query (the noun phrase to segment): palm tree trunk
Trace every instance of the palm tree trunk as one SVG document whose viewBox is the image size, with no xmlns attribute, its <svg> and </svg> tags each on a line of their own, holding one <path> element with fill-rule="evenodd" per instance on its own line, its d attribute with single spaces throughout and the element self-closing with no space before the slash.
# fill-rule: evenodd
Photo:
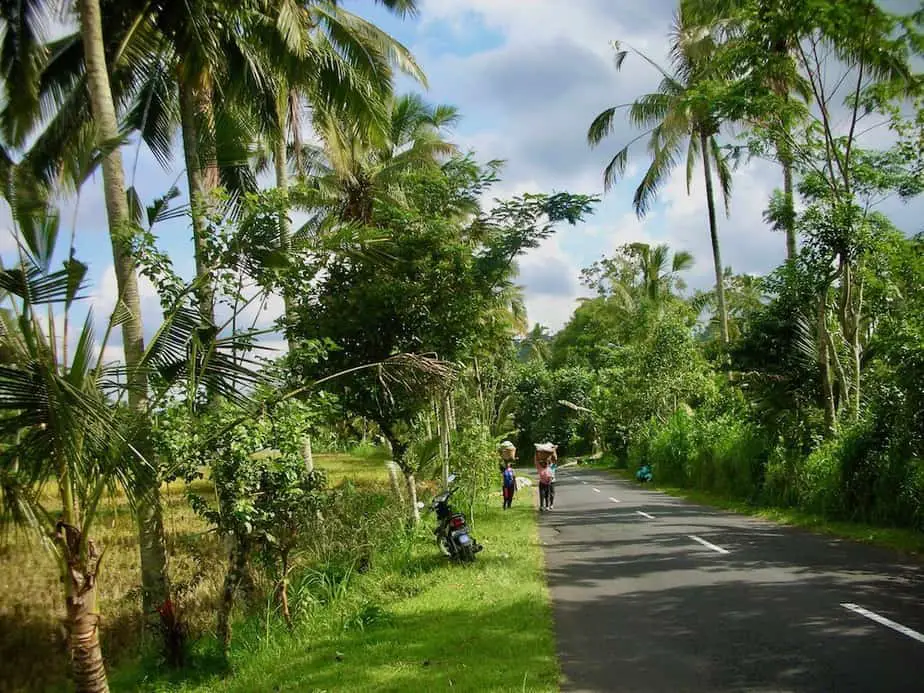
<svg viewBox="0 0 924 693">
<path fill-rule="evenodd" d="M 776 144 L 777 156 L 783 170 L 784 188 L 785 218 L 784 229 L 786 236 L 787 260 L 793 260 L 797 254 L 797 242 L 795 226 L 795 216 L 793 186 L 793 156 L 790 144 L 791 128 L 787 122 L 783 120 L 782 125 L 784 132 L 778 139 Z M 787 106 L 790 99 L 789 90 L 785 84 L 778 83 L 774 90 Z M 777 45 L 776 52 L 778 56 L 785 56 L 788 52 L 785 42 Z"/>
<path fill-rule="evenodd" d="M 138 367 L 144 355 L 143 327 L 135 263 L 131 253 L 132 231 L 125 192 L 124 174 L 121 151 L 116 147 L 104 157 L 102 163 L 105 198 L 117 285 L 121 301 L 128 310 L 129 316 L 122 324 L 124 358 L 127 367 L 128 403 L 132 410 L 143 417 L 148 407 L 146 379 Z M 145 614 L 153 620 L 155 608 L 166 601 L 169 595 L 165 541 L 159 493 L 159 480 L 155 476 L 146 489 L 141 489 L 137 510 L 139 526 L 142 588 Z M 99 0 L 79 0 L 79 8 L 89 93 L 100 146 L 118 139 L 119 133 L 105 56 Z M 137 448 L 151 460 L 146 430 L 142 429 L 140 439 L 134 441 Z"/>
<path fill-rule="evenodd" d="M 285 195 L 287 201 L 288 181 L 286 127 L 286 104 L 282 103 L 278 109 L 279 119 L 279 131 L 274 138 L 274 159 L 277 188 Z M 279 231 L 281 249 L 288 258 L 290 251 L 291 230 L 288 215 L 288 209 L 282 209 L 279 216 Z M 285 285 L 283 286 L 283 295 L 286 323 L 291 324 L 293 316 L 293 303 L 291 299 L 291 293 Z M 297 344 L 290 330 L 286 329 L 288 349 L 293 352 Z"/>
<path fill-rule="evenodd" d="M 303 157 L 303 150 L 304 146 L 300 116 L 300 96 L 296 90 L 290 90 L 288 94 L 288 104 L 289 124 L 293 135 L 294 159 L 295 173 L 297 180 L 304 181 L 305 175 Z"/>
<path fill-rule="evenodd" d="M 420 523 L 420 513 L 417 504 L 417 496 L 416 481 L 414 473 L 411 471 L 406 471 L 405 474 L 409 496 L 411 512 L 411 518 L 415 526 Z"/>
<path fill-rule="evenodd" d="M 792 260 L 797 256 L 797 243 L 795 225 L 795 217 L 793 187 L 793 177 L 792 160 L 788 155 L 781 153 L 781 164 L 783 169 L 784 183 L 784 197 L 786 208 L 785 229 L 786 237 L 787 259 Z"/>
<path fill-rule="evenodd" d="M 72 674 L 76 691 L 80 693 L 108 693 L 109 687 L 99 639 L 99 615 L 96 611 L 96 583 L 101 555 L 92 541 L 86 541 L 77 527 L 65 520 L 56 525 L 55 540 L 60 552 L 62 572 L 61 578 L 65 589 L 66 616 L 65 620 L 72 663 Z M 69 517 L 69 513 L 65 512 L 65 517 Z"/>
<path fill-rule="evenodd" d="M 821 374 L 823 403 L 825 415 L 825 423 L 826 433 L 830 436 L 836 432 L 836 410 L 833 385 L 831 376 L 830 355 L 828 340 L 827 319 L 827 287 L 823 287 L 818 300 L 817 324 L 818 364 Z"/>
<path fill-rule="evenodd" d="M 217 617 L 217 635 L 224 654 L 228 655 L 232 638 L 232 618 L 234 602 L 236 594 L 246 588 L 246 584 L 249 578 L 249 560 L 250 546 L 243 540 L 235 538 L 231 552 L 228 570 L 226 574 L 223 586 L 222 597 Z"/>
<path fill-rule="evenodd" d="M 206 138 L 201 125 L 209 122 L 212 111 L 211 96 L 211 82 L 204 78 L 200 84 L 194 84 L 188 76 L 181 76 L 179 83 L 179 96 L 181 115 L 181 128 L 189 191 L 197 281 L 201 281 L 196 293 L 202 317 L 207 324 L 214 324 L 214 285 L 209 273 L 208 242 L 208 217 L 210 200 L 217 183 L 217 166 L 205 146 Z"/>
<path fill-rule="evenodd" d="M 717 307 L 722 339 L 724 343 L 728 344 L 729 340 L 727 311 L 725 299 L 723 266 L 722 265 L 716 219 L 713 184 L 711 176 L 709 138 L 705 133 L 701 133 L 700 138 L 706 187 L 707 203 L 711 239 L 716 281 L 716 287 Z"/>
</svg>

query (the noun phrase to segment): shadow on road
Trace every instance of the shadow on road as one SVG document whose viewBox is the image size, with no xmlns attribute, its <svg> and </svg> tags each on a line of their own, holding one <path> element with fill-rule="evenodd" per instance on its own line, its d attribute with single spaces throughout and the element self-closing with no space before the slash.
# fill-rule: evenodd
<svg viewBox="0 0 924 693">
<path fill-rule="evenodd" d="M 553 598 L 564 680 L 562 691 L 737 691 L 821 693 L 849 691 L 908 692 L 924 690 L 914 659 L 924 656 L 924 645 L 842 608 L 842 602 L 858 603 L 924 633 L 924 585 L 920 566 L 889 551 L 777 526 L 770 523 L 700 508 L 657 494 L 626 490 L 620 504 L 606 505 L 606 495 L 578 490 L 572 479 L 561 508 L 541 518 L 548 578 Z M 730 551 L 721 555 L 689 539 L 693 534 Z M 640 508 L 656 517 L 650 521 L 635 514 Z"/>
</svg>

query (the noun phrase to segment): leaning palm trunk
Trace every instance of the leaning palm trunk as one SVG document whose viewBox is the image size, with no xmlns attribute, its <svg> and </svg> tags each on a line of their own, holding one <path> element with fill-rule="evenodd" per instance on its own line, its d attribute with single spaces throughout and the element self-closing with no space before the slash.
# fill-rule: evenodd
<svg viewBox="0 0 924 693">
<path fill-rule="evenodd" d="M 131 409 L 141 415 L 147 411 L 147 383 L 139 367 L 144 353 L 143 328 L 135 264 L 131 254 L 131 228 L 125 192 L 124 173 L 120 150 L 116 146 L 102 160 L 105 197 L 116 279 L 121 302 L 127 310 L 128 316 L 122 323 L 124 357 L 128 373 L 128 402 Z M 99 0 L 78 0 L 88 88 L 100 146 L 110 144 L 118 140 L 119 132 L 106 63 Z M 169 593 L 164 532 L 160 504 L 158 480 L 154 478 L 145 493 L 140 493 L 138 512 L 143 593 L 145 612 L 153 621 L 156 606 L 165 603 Z M 144 430 L 135 445 L 143 453 L 147 452 L 146 436 Z"/>
<path fill-rule="evenodd" d="M 181 125 L 189 191 L 197 279 L 199 283 L 197 293 L 201 314 L 206 324 L 214 324 L 214 285 L 209 273 L 208 245 L 209 207 L 213 193 L 218 184 L 216 163 L 210 148 L 205 145 L 212 116 L 211 83 L 209 79 L 202 79 L 199 84 L 191 83 L 187 76 L 180 79 L 179 97 L 181 114 Z"/>
<path fill-rule="evenodd" d="M 72 663 L 72 674 L 77 693 L 107 693 L 109 689 L 99 638 L 99 616 L 96 612 L 96 585 L 101 555 L 92 541 L 84 541 L 79 529 L 64 522 L 58 522 L 55 540 L 61 552 L 61 561 L 64 572 L 61 577 L 66 593 L 66 624 Z"/>
<path fill-rule="evenodd" d="M 706 133 L 700 133 L 706 189 L 708 214 L 716 281 L 716 290 L 717 308 L 722 340 L 726 345 L 729 341 L 728 322 L 725 298 L 723 269 L 721 259 L 716 219 L 713 184 L 710 165 L 709 138 Z"/>
</svg>

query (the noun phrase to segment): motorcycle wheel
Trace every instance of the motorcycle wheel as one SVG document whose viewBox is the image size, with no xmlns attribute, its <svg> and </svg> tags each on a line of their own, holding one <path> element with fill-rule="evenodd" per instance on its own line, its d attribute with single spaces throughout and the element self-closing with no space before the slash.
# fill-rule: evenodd
<svg viewBox="0 0 924 693">
<path fill-rule="evenodd" d="M 468 563 L 474 562 L 476 556 L 476 552 L 470 544 L 464 546 L 460 549 L 458 557 L 461 562 Z"/>
</svg>

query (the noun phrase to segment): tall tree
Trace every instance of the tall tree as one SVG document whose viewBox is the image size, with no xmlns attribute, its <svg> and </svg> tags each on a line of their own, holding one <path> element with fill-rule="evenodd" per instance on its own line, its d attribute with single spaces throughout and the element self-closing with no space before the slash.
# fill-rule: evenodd
<svg viewBox="0 0 924 693">
<path fill-rule="evenodd" d="M 380 29 L 349 14 L 343 8 L 308 2 L 301 10 L 305 17 L 307 29 L 299 34 L 292 34 L 288 54 L 280 56 L 275 86 L 275 120 L 269 134 L 277 188 L 285 195 L 289 187 L 290 169 L 294 168 L 297 179 L 303 183 L 309 174 L 302 131 L 303 107 L 341 111 L 351 120 L 374 131 L 388 127 L 387 106 L 390 102 L 394 68 L 425 84 L 425 77 L 406 48 Z M 411 0 L 378 0 L 401 17 L 416 13 L 416 3 Z M 284 253 L 290 249 L 291 233 L 289 216 L 283 212 L 279 220 L 279 244 Z M 323 69 L 329 65 L 328 55 L 340 58 L 344 70 Z M 285 311 L 290 314 L 291 297 L 284 291 Z M 306 69 L 306 61 L 321 69 Z M 279 11 L 285 11 L 285 3 L 279 3 Z"/>
<path fill-rule="evenodd" d="M 126 308 L 122 320 L 123 349 L 127 372 L 129 408 L 139 416 L 144 416 L 147 409 L 147 382 L 140 365 L 144 354 L 143 325 L 135 264 L 132 255 L 133 226 L 128 212 L 121 152 L 116 144 L 121 140 L 106 59 L 99 0 L 79 0 L 78 6 L 87 77 L 87 83 L 99 148 L 108 150 L 102 161 L 105 200 L 118 290 L 118 304 Z M 150 614 L 168 599 L 169 593 L 165 540 L 160 495 L 160 479 L 155 475 L 150 475 L 149 482 L 140 489 L 136 510 L 139 528 L 142 583 L 145 611 Z M 140 427 L 141 435 L 136 445 L 143 455 L 148 451 L 144 427 Z"/>
<path fill-rule="evenodd" d="M 733 79 L 711 92 L 716 109 L 731 118 L 751 121 L 758 145 L 786 140 L 801 179 L 800 191 L 808 206 L 797 222 L 809 236 L 818 267 L 836 269 L 817 271 L 816 333 L 829 431 L 834 432 L 837 405 L 843 402 L 851 419 L 859 418 L 864 336 L 861 327 L 865 292 L 863 270 L 867 248 L 881 223 L 871 209 L 883 194 L 913 195 L 917 184 L 909 185 L 907 156 L 900 151 L 864 152 L 865 119 L 875 118 L 899 131 L 903 128 L 900 105 L 921 95 L 921 80 L 912 67 L 912 60 L 922 52 L 921 12 L 904 16 L 892 14 L 871 0 L 815 0 L 804 4 L 782 0 L 774 3 L 754 1 L 740 3 L 740 32 L 717 52 L 718 63 L 735 67 Z M 765 86 L 781 69 L 767 60 L 765 48 L 768 36 L 787 37 L 794 59 L 792 64 L 813 95 L 813 105 L 799 122 L 764 117 L 766 113 L 789 111 L 793 104 Z M 836 403 L 832 383 L 847 384 L 842 397 Z M 773 201 L 768 216 L 775 224 L 779 219 L 779 206 Z M 838 71 L 830 69 L 831 55 L 838 59 Z M 841 346 L 836 338 L 843 339 L 846 355 L 840 359 Z M 832 305 L 835 321 L 828 318 Z"/>
<path fill-rule="evenodd" d="M 649 137 L 648 147 L 652 160 L 634 196 L 635 211 L 640 217 L 646 214 L 658 192 L 686 148 L 686 172 L 688 191 L 691 185 L 696 158 L 701 158 L 705 184 L 709 229 L 713 256 L 719 321 L 723 341 L 728 342 L 727 317 L 724 294 L 722 261 L 716 220 L 713 165 L 716 170 L 727 213 L 731 186 L 731 173 L 716 139 L 721 125 L 708 100 L 702 98 L 696 87 L 704 81 L 714 79 L 710 59 L 714 46 L 712 37 L 701 33 L 687 24 L 682 10 L 676 17 L 671 35 L 671 73 L 660 67 L 654 61 L 632 48 L 624 50 L 616 43 L 616 64 L 620 69 L 629 51 L 637 54 L 657 69 L 662 78 L 657 91 L 640 97 L 625 106 L 614 106 L 606 109 L 595 118 L 588 131 L 588 142 L 595 147 L 613 132 L 615 116 L 620 109 L 627 107 L 630 123 L 646 130 L 631 141 L 612 158 L 604 173 L 605 188 L 609 189 L 625 172 L 631 146 L 644 137 Z"/>
<path fill-rule="evenodd" d="M 780 24 L 766 20 L 771 14 L 785 11 L 785 0 L 682 0 L 692 24 L 703 24 L 705 31 L 713 32 L 719 24 L 721 34 L 729 41 L 734 41 L 749 33 L 760 33 L 762 42 L 761 49 L 767 60 L 761 73 L 763 87 L 775 94 L 783 107 L 764 114 L 759 122 L 763 123 L 770 119 L 774 121 L 780 132 L 774 143 L 775 153 L 783 173 L 783 191 L 778 204 L 777 227 L 785 234 L 787 258 L 792 260 L 797 252 L 796 216 L 794 198 L 794 162 L 791 147 L 792 128 L 798 118 L 801 108 L 792 108 L 791 99 L 796 98 L 807 104 L 812 98 L 811 88 L 798 71 L 796 62 L 800 37 L 780 30 Z"/>
</svg>

